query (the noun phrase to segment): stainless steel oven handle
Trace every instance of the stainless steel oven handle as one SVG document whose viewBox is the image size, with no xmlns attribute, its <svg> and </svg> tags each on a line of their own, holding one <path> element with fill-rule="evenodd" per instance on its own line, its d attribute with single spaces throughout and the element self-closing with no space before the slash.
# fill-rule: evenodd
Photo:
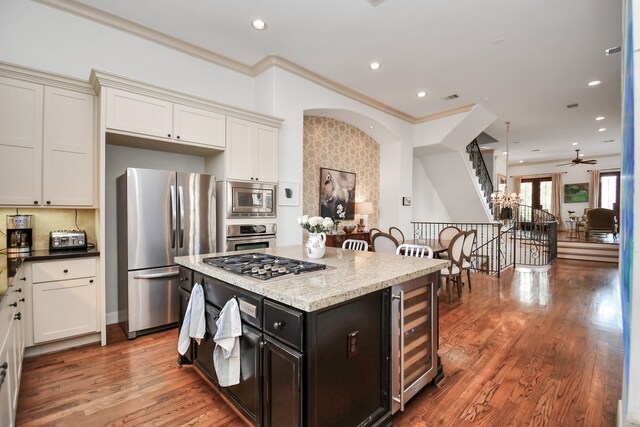
<svg viewBox="0 0 640 427">
<path fill-rule="evenodd" d="M 178 203 L 180 215 L 179 220 L 180 220 L 179 241 L 179 248 L 183 248 L 184 244 L 184 200 L 183 187 L 178 185 Z"/>
<path fill-rule="evenodd" d="M 268 241 L 274 239 L 275 239 L 275 235 L 249 235 L 251 236 L 233 237 L 227 237 L 227 241 L 235 242 L 240 241 Z"/>
<path fill-rule="evenodd" d="M 393 399 L 400 404 L 400 411 L 404 411 L 405 399 L 405 392 L 404 369 L 405 357 L 404 350 L 404 326 L 405 328 L 404 320 L 405 322 L 404 314 L 405 308 L 404 303 L 405 299 L 404 298 L 405 292 L 402 290 L 400 290 L 398 295 L 393 295 L 392 299 L 399 299 L 399 309 L 400 331 L 400 366 L 399 370 L 400 378 L 400 394 L 398 398 L 394 397 Z"/>
<path fill-rule="evenodd" d="M 171 247 L 172 249 L 176 247 L 176 213 L 175 186 L 171 185 L 170 188 L 170 192 L 171 214 Z"/>
<path fill-rule="evenodd" d="M 160 273 L 148 274 L 134 275 L 134 279 L 152 279 L 161 278 L 174 277 L 179 275 L 179 271 L 174 272 Z"/>
</svg>

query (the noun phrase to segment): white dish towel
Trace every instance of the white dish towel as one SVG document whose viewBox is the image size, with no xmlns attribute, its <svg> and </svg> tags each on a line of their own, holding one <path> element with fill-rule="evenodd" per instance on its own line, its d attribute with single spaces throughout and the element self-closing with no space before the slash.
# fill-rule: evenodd
<svg viewBox="0 0 640 427">
<path fill-rule="evenodd" d="M 213 356 L 214 367 L 218 378 L 219 385 L 225 387 L 238 384 L 240 379 L 240 347 L 239 338 L 242 334 L 242 328 L 239 307 L 235 297 L 227 302 L 223 308 L 219 318 L 216 322 L 218 329 L 214 337 L 216 344 Z"/>
<path fill-rule="evenodd" d="M 184 355 L 188 349 L 192 338 L 196 339 L 199 343 L 204 336 L 206 331 L 205 312 L 205 300 L 202 286 L 197 282 L 193 287 L 179 336 L 178 346 L 178 350 L 181 355 Z"/>
</svg>

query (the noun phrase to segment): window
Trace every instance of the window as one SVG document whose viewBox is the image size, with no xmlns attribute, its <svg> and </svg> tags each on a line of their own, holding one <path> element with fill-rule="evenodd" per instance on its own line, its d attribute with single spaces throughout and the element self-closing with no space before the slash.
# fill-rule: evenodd
<svg viewBox="0 0 640 427">
<path fill-rule="evenodd" d="M 617 214 L 619 209 L 618 205 L 620 188 L 620 172 L 612 172 L 608 173 L 600 173 L 599 198 L 599 207 L 616 210 Z"/>
<path fill-rule="evenodd" d="M 552 182 L 551 177 L 543 177 L 537 178 L 522 179 L 521 184 L 520 191 L 523 195 L 523 200 L 522 204 L 528 206 L 539 209 L 551 210 L 552 192 Z"/>
</svg>

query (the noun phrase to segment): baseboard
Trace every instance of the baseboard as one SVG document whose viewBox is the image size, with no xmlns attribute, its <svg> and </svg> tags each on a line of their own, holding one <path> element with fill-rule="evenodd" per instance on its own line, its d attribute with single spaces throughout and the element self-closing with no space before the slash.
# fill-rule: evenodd
<svg viewBox="0 0 640 427">
<path fill-rule="evenodd" d="M 28 357 L 51 353 L 60 351 L 89 344 L 99 343 L 101 340 L 101 333 L 94 333 L 79 337 L 46 343 L 32 346 L 25 349 L 25 357 Z"/>
</svg>

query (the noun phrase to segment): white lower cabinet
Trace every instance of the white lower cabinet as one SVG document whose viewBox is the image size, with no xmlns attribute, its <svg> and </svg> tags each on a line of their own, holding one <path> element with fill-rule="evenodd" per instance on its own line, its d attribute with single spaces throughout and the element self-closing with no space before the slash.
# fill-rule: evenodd
<svg viewBox="0 0 640 427">
<path fill-rule="evenodd" d="M 19 298 L 15 290 L 15 286 L 10 286 L 1 300 L 0 311 L 0 426 L 13 426 L 15 422 L 15 417 L 21 372 L 23 353 L 24 347 L 20 347 L 23 342 L 21 335 L 23 334 L 21 314 L 18 300 Z"/>
<path fill-rule="evenodd" d="M 41 262 L 34 262 L 32 267 L 33 321 L 33 343 L 38 344 L 99 331 L 97 312 L 97 291 L 96 260 L 92 258 L 83 258 Z"/>
</svg>

